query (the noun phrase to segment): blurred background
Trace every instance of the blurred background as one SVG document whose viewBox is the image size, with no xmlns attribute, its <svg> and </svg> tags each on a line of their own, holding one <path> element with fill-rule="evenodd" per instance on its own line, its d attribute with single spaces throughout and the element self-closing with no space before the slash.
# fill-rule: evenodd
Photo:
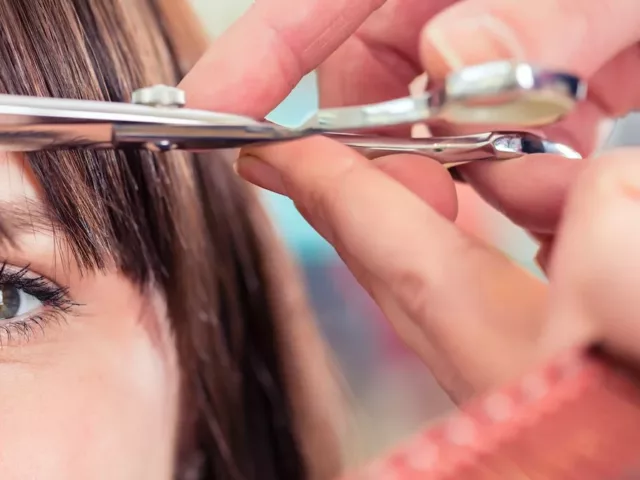
<svg viewBox="0 0 640 480">
<path fill-rule="evenodd" d="M 334 252 L 303 220 L 287 198 L 265 193 L 264 200 L 282 236 L 304 270 L 311 300 L 315 308 L 320 328 L 334 351 L 350 390 L 351 405 L 354 421 L 353 438 L 348 443 L 347 459 L 358 463 L 388 448 L 404 437 L 418 430 L 430 420 L 447 412 L 452 406 L 424 366 L 396 340 L 376 308 L 359 287 Z M 458 223 L 467 231 L 499 247 L 514 259 L 533 271 L 538 272 L 533 259 L 537 247 L 523 232 L 487 206 L 463 185 L 460 189 L 460 212 Z M 296 125 L 318 107 L 315 77 L 312 73 L 302 81 L 292 93 L 270 116 L 271 120 L 287 125 Z M 250 6 L 251 0 L 191 0 L 213 38 L 220 34 Z M 640 116 L 632 116 L 617 123 L 606 147 L 624 144 L 640 145 Z"/>
</svg>

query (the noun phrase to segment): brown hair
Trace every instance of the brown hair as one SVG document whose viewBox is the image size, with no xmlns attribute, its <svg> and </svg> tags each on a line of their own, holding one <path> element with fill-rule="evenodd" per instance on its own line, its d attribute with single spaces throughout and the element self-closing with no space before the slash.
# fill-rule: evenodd
<svg viewBox="0 0 640 480">
<path fill-rule="evenodd" d="M 64 236 L 74 256 L 83 269 L 116 268 L 141 287 L 159 289 L 165 296 L 183 373 L 183 416 L 176 472 L 177 479 L 298 479 L 335 474 L 335 455 L 323 448 L 324 459 L 314 466 L 298 426 L 326 429 L 312 449 L 332 440 L 330 431 L 321 425 L 324 414 L 317 415 L 309 409 L 309 388 L 300 377 L 301 365 L 288 365 L 298 350 L 291 331 L 313 330 L 313 326 L 295 327 L 309 320 L 298 286 L 291 283 L 290 264 L 274 265 L 266 250 L 283 259 L 248 187 L 240 182 L 220 153 L 191 155 L 179 153 L 157 154 L 141 151 L 64 151 L 28 153 L 26 160 L 40 185 L 59 234 Z M 205 41 L 183 0 L 0 0 L 0 90 L 4 93 L 128 102 L 131 90 L 156 83 L 176 84 L 204 49 Z M 322 349 L 318 343 L 304 347 L 319 355 L 316 360 L 323 365 Z M 291 288 L 293 299 L 282 294 Z M 292 325 L 282 328 L 282 317 Z"/>
</svg>

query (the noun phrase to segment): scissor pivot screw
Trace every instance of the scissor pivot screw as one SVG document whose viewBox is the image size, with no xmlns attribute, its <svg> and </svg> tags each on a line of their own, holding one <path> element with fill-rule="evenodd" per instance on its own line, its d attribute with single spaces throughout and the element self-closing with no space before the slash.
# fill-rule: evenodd
<svg viewBox="0 0 640 480">
<path fill-rule="evenodd" d="M 132 94 L 131 101 L 134 104 L 159 107 L 174 107 L 178 108 L 183 107 L 186 103 L 186 96 L 184 91 L 178 88 L 165 85 L 157 85 L 135 90 Z"/>
</svg>

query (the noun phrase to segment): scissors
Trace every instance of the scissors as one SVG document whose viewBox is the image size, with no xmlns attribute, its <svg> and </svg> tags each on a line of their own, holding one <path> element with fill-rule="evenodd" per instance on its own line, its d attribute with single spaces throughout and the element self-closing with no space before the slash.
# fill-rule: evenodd
<svg viewBox="0 0 640 480">
<path fill-rule="evenodd" d="M 579 154 L 567 146 L 524 131 L 500 131 L 471 135 L 417 139 L 389 137 L 364 133 L 381 128 L 419 123 L 465 125 L 513 124 L 520 128 L 550 125 L 565 116 L 586 95 L 586 86 L 579 78 L 567 73 L 544 69 L 522 62 L 500 61 L 466 67 L 451 74 L 439 85 L 430 88 L 422 94 L 368 105 L 321 109 L 299 127 L 289 128 L 266 121 L 260 121 L 244 116 L 184 108 L 186 104 L 185 92 L 173 87 L 158 84 L 132 92 L 131 103 L 0 95 L 0 151 L 22 151 L 68 149 L 136 148 L 157 151 L 181 150 L 198 151 L 293 140 L 312 135 L 326 135 L 360 151 L 370 158 L 401 152 L 425 155 L 449 166 L 480 160 L 505 160 L 533 153 L 553 153 L 572 158 L 580 158 Z"/>
</svg>

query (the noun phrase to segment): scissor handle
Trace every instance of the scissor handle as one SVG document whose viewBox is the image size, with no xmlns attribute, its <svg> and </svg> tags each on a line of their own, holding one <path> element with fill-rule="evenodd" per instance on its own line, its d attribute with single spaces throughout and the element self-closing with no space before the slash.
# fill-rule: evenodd
<svg viewBox="0 0 640 480">
<path fill-rule="evenodd" d="M 497 61 L 463 68 L 451 74 L 441 83 L 431 87 L 425 93 L 373 104 L 320 109 L 303 127 L 321 132 L 326 131 L 349 131 L 373 129 L 417 123 L 467 125 L 487 125 L 487 130 L 496 125 L 510 125 L 518 127 L 537 127 L 554 123 L 572 111 L 577 102 L 586 96 L 586 84 L 578 77 L 569 73 L 535 67 L 531 64 L 508 61 Z"/>
</svg>

